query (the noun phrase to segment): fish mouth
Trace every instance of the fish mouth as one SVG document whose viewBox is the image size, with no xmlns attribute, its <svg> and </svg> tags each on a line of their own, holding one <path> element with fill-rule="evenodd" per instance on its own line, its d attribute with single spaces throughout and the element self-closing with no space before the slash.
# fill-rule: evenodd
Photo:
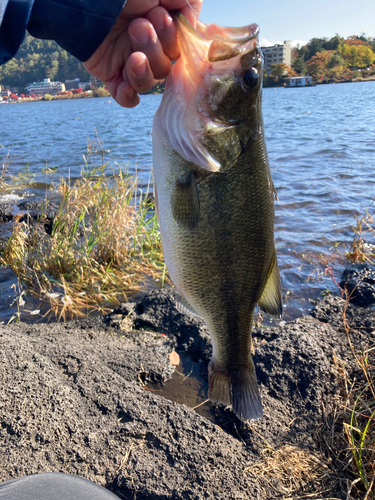
<svg viewBox="0 0 375 500">
<path fill-rule="evenodd" d="M 197 46 L 200 47 L 201 58 L 205 57 L 210 63 L 231 59 L 239 55 L 253 51 L 258 45 L 259 27 L 256 23 L 246 26 L 237 28 L 229 27 L 220 27 L 215 24 L 208 25 L 198 21 L 195 29 L 180 11 L 173 11 L 172 16 L 175 22 L 179 38 L 180 47 L 185 54 L 197 53 Z"/>
</svg>

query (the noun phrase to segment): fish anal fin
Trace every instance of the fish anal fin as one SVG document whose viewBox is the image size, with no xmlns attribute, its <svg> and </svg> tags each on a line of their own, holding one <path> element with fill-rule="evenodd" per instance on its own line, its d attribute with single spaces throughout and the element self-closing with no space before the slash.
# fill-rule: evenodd
<svg viewBox="0 0 375 500">
<path fill-rule="evenodd" d="M 259 420 L 263 415 L 263 411 L 261 399 L 257 382 L 254 364 L 252 363 L 246 368 L 236 371 L 226 370 L 221 368 L 214 359 L 210 361 L 209 370 L 209 387 L 208 396 L 211 401 L 228 405 L 232 405 L 233 411 L 238 417 L 244 420 Z"/>
<path fill-rule="evenodd" d="M 171 199 L 172 216 L 181 227 L 187 229 L 193 229 L 197 226 L 199 219 L 200 206 L 198 188 L 193 170 L 189 170 L 186 174 L 180 176 L 176 179 L 175 186 L 172 192 Z"/>
<path fill-rule="evenodd" d="M 176 307 L 179 312 L 183 314 L 192 316 L 201 317 L 187 301 L 180 295 L 176 293 L 175 296 L 176 303 Z"/>
<path fill-rule="evenodd" d="M 283 310 L 280 277 L 277 260 L 276 253 L 275 251 L 268 274 L 266 282 L 260 298 L 258 301 L 258 305 L 261 310 L 266 313 L 275 316 L 281 317 Z"/>
</svg>

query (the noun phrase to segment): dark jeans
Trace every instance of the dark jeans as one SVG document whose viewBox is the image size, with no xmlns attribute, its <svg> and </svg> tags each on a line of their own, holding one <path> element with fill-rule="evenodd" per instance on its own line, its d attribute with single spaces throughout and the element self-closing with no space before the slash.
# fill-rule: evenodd
<svg viewBox="0 0 375 500">
<path fill-rule="evenodd" d="M 52 472 L 32 475 L 19 478 L 0 483 L 0 500 L 119 500 L 119 497 L 110 492 L 104 488 L 92 482 L 77 476 L 61 473 Z"/>
</svg>

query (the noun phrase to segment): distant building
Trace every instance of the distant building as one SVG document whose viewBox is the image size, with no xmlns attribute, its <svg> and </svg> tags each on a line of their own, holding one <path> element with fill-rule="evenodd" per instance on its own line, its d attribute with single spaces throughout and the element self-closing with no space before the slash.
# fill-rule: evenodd
<svg viewBox="0 0 375 500">
<path fill-rule="evenodd" d="M 291 42 L 288 40 L 283 42 L 285 44 L 277 44 L 273 46 L 267 47 L 261 47 L 262 52 L 264 57 L 264 68 L 267 74 L 271 74 L 271 66 L 274 64 L 279 64 L 283 63 L 290 67 L 292 63 L 292 53 Z"/>
<path fill-rule="evenodd" d="M 5 89 L 2 87 L 3 90 L 0 91 L 0 96 L 2 97 L 6 96 L 9 97 L 11 93 L 12 92 L 8 89 Z"/>
<path fill-rule="evenodd" d="M 91 89 L 91 85 L 89 81 L 85 82 L 80 82 L 79 88 L 80 87 L 81 87 L 83 91 L 89 90 Z"/>
<path fill-rule="evenodd" d="M 288 87 L 296 87 L 311 86 L 312 84 L 312 77 L 310 76 L 301 76 L 299 77 L 294 77 L 286 78 L 285 80 L 287 88 Z"/>
<path fill-rule="evenodd" d="M 90 75 L 90 87 L 92 88 L 96 88 L 100 87 L 101 83 L 101 81 L 96 77 L 92 75 Z"/>
<path fill-rule="evenodd" d="M 65 92 L 65 85 L 60 82 L 51 82 L 49 78 L 45 78 L 43 82 L 34 82 L 25 87 L 28 94 L 44 95 L 49 94 L 54 95 L 60 92 Z"/>
<path fill-rule="evenodd" d="M 73 80 L 66 80 L 65 82 L 65 86 L 67 91 L 77 89 L 81 86 L 79 78 L 77 78 Z"/>
</svg>

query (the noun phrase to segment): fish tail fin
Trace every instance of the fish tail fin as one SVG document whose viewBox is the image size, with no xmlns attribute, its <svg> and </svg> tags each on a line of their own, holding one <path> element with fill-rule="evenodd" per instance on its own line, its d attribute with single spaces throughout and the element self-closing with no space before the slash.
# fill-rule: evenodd
<svg viewBox="0 0 375 500">
<path fill-rule="evenodd" d="M 232 405 L 234 413 L 240 418 L 244 420 L 259 420 L 263 415 L 262 403 L 256 378 L 255 368 L 253 363 L 248 368 L 244 368 L 238 371 L 227 370 L 220 367 L 216 361 L 211 360 L 209 367 L 209 387 L 208 396 L 211 401 L 228 405 Z"/>
</svg>

